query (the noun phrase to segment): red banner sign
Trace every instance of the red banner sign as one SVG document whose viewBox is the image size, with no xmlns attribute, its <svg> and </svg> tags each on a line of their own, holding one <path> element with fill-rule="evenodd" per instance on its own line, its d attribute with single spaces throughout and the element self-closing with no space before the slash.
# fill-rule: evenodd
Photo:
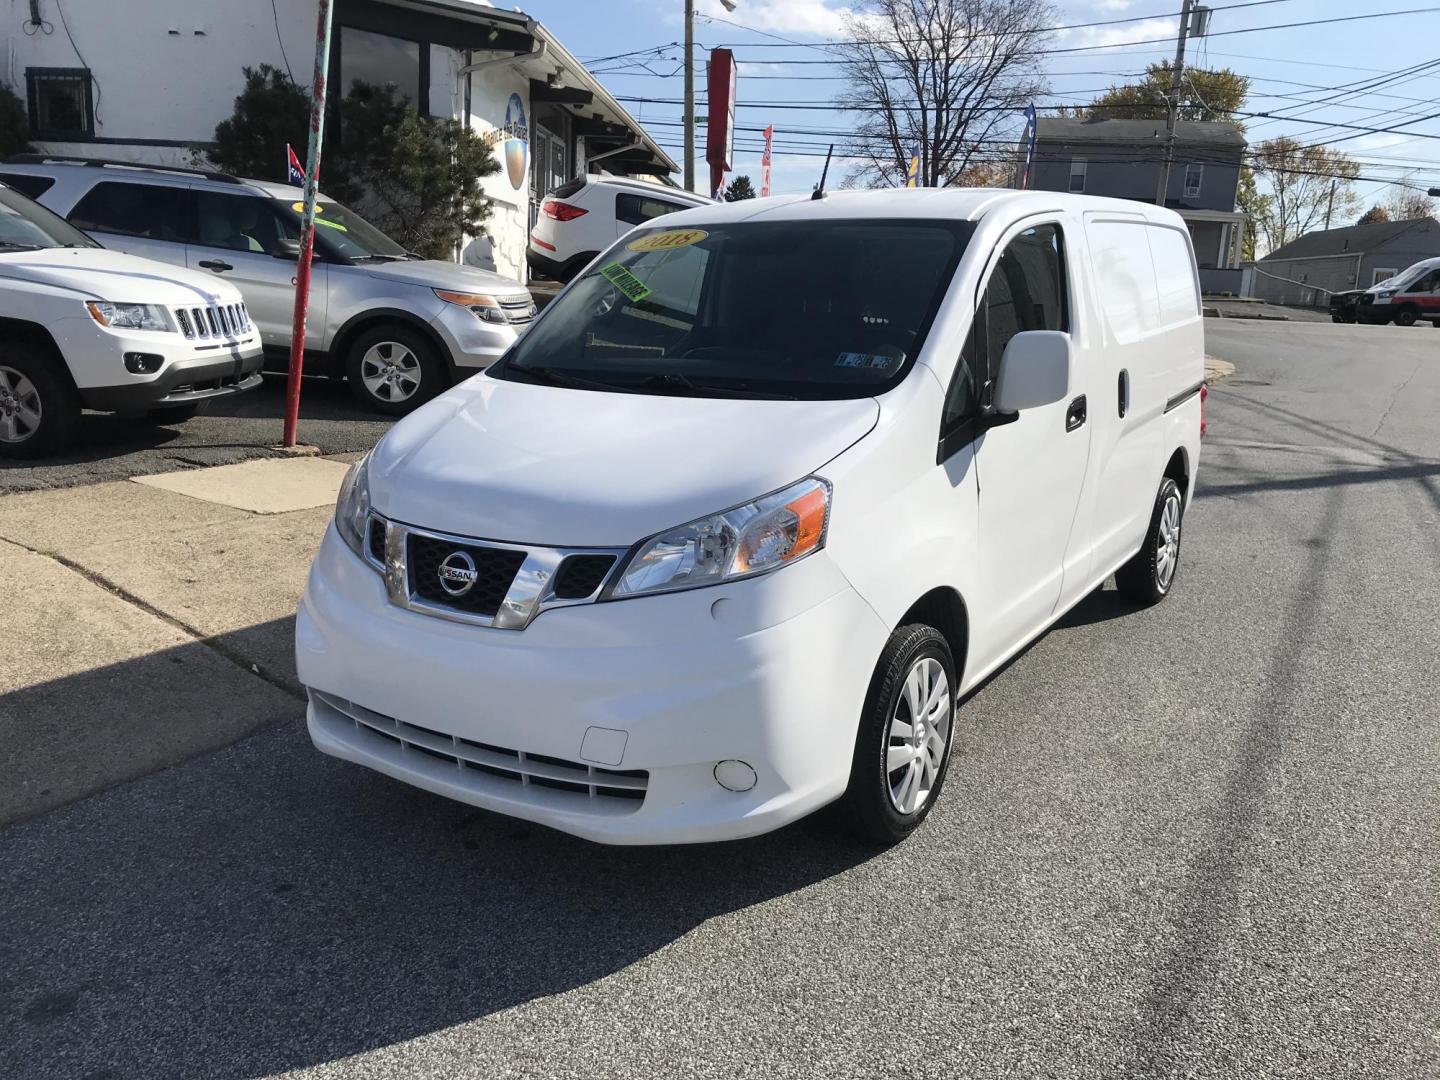
<svg viewBox="0 0 1440 1080">
<path fill-rule="evenodd" d="M 712 197 L 717 197 L 723 185 L 724 173 L 732 169 L 736 88 L 736 67 L 732 51 L 726 49 L 713 49 L 710 54 L 707 82 L 708 113 L 706 159 L 710 166 Z"/>
</svg>

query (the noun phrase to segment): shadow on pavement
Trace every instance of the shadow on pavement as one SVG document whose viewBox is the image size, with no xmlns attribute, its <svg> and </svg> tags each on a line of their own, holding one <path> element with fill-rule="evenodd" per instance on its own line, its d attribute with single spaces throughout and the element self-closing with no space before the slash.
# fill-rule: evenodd
<svg viewBox="0 0 1440 1080">
<path fill-rule="evenodd" d="M 689 848 L 606 848 L 441 799 L 314 752 L 300 723 L 292 721 L 178 769 L 168 770 L 0 834 L 0 1074 L 8 1077 L 254 1077 L 333 1060 L 396 1043 L 605 978 L 661 949 L 712 917 L 792 892 L 851 868 L 874 854 L 815 819 L 756 840 Z M 98 681 L 129 678 L 120 671 L 76 677 L 75 692 L 93 700 Z M 103 756 L 105 739 L 95 738 L 87 750 Z"/>
</svg>

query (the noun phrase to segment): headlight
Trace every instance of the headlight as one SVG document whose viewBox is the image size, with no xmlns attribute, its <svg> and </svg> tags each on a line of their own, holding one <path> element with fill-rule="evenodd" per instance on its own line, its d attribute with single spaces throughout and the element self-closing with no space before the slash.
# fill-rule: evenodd
<svg viewBox="0 0 1440 1080">
<path fill-rule="evenodd" d="M 616 598 L 688 589 L 768 572 L 824 547 L 831 493 L 829 481 L 811 476 L 791 486 L 747 504 L 687 523 L 640 543 L 609 593 Z"/>
<path fill-rule="evenodd" d="M 1386 299 L 1393 297 L 1398 290 L 1382 290 L 1375 293 L 1376 297 Z"/>
<path fill-rule="evenodd" d="M 337 531 L 349 547 L 359 556 L 364 557 L 365 531 L 371 507 L 368 483 L 368 466 L 369 454 L 351 466 L 342 482 L 336 506 L 335 520 Z"/>
<path fill-rule="evenodd" d="M 446 302 L 467 308 L 479 318 L 485 321 L 500 323 L 507 323 L 509 319 L 494 297 L 483 294 L 473 294 L 434 289 L 435 296 Z"/>
<path fill-rule="evenodd" d="M 159 331 L 171 331 L 175 329 L 168 312 L 162 307 L 154 305 L 103 302 L 87 302 L 86 307 L 97 323 L 108 328 Z"/>
</svg>

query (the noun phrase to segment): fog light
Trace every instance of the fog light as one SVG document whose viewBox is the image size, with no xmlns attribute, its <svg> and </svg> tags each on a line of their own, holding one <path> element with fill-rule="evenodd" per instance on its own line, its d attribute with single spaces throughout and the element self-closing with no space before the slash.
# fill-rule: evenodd
<svg viewBox="0 0 1440 1080">
<path fill-rule="evenodd" d="M 138 352 L 126 352 L 123 357 L 125 367 L 130 372 L 136 374 L 151 374 L 159 370 L 165 360 L 161 355 Z"/>
<path fill-rule="evenodd" d="M 718 784 L 733 792 L 744 792 L 753 788 L 757 782 L 757 775 L 754 769 L 746 762 L 734 758 L 718 762 L 714 769 L 714 777 Z"/>
</svg>

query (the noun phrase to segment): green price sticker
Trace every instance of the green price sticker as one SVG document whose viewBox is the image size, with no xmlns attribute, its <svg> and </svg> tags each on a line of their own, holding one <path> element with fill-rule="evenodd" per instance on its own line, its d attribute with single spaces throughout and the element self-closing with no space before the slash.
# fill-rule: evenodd
<svg viewBox="0 0 1440 1080">
<path fill-rule="evenodd" d="M 651 294 L 651 290 L 625 267 L 618 262 L 614 262 L 601 269 L 600 273 L 632 302 L 638 302 Z"/>
</svg>

